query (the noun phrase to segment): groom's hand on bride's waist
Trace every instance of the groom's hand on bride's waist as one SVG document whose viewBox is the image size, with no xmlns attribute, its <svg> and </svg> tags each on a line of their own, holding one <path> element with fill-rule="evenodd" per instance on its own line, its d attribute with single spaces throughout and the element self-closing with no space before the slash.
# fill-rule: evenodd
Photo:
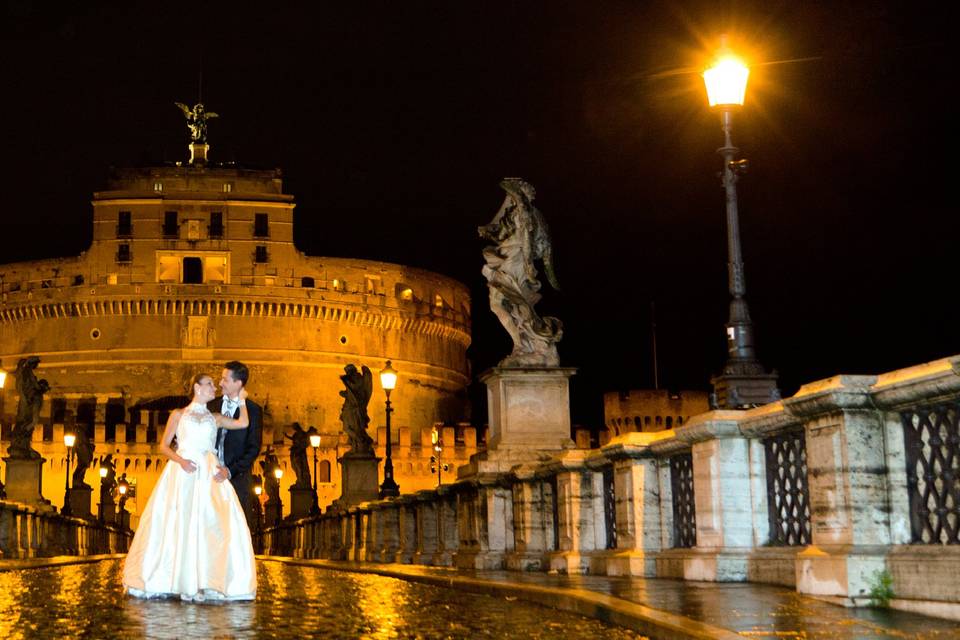
<svg viewBox="0 0 960 640">
<path fill-rule="evenodd" d="M 222 482 L 232 477 L 228 468 L 224 466 L 217 466 L 217 470 L 213 477 L 216 482 Z"/>
</svg>

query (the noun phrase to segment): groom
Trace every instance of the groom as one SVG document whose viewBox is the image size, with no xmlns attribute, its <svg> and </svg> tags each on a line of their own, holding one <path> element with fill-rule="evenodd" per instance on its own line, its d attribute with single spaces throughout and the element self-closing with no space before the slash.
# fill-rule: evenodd
<svg viewBox="0 0 960 640">
<path fill-rule="evenodd" d="M 234 430 L 218 429 L 217 449 L 221 462 L 213 479 L 219 482 L 229 479 L 235 490 L 245 514 L 247 514 L 250 490 L 251 468 L 259 454 L 261 446 L 262 408 L 248 398 L 245 402 L 249 417 L 249 424 L 247 428 Z M 239 418 L 240 392 L 245 386 L 249 377 L 249 370 L 243 363 L 235 361 L 225 363 L 220 382 L 222 396 L 211 401 L 208 405 L 209 410 L 235 419 Z"/>
</svg>

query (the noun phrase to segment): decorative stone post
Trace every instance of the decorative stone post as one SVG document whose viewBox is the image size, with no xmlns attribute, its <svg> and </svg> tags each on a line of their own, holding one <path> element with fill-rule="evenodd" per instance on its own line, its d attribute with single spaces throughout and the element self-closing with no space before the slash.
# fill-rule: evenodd
<svg viewBox="0 0 960 640">
<path fill-rule="evenodd" d="M 598 543 L 600 532 L 597 528 L 596 502 L 594 492 L 594 477 L 596 473 L 587 467 L 585 462 L 590 453 L 586 450 L 571 450 L 565 452 L 547 467 L 556 475 L 558 535 L 556 550 L 549 554 L 549 570 L 569 574 L 583 574 L 591 572 L 591 559 L 595 551 L 602 548 Z"/>
<path fill-rule="evenodd" d="M 755 545 L 753 502 L 750 469 L 750 448 L 748 439 L 741 433 L 738 423 L 745 412 L 724 410 L 706 413 L 692 418 L 676 435 L 677 439 L 690 444 L 693 458 L 694 492 L 696 511 L 697 546 L 684 560 L 684 578 L 691 580 L 720 581 L 742 581 L 747 579 L 749 556 Z"/>
<path fill-rule="evenodd" d="M 544 481 L 535 474 L 535 465 L 522 465 L 514 469 L 513 474 L 516 480 L 512 485 L 512 502 L 514 550 L 506 555 L 506 565 L 509 570 L 536 571 L 543 570 L 547 564 L 548 543 L 552 537 L 552 510 L 547 503 L 550 497 L 548 492 L 545 497 Z"/>
<path fill-rule="evenodd" d="M 890 544 L 889 502 L 887 492 L 884 429 L 880 413 L 875 410 L 870 388 L 878 379 L 874 376 L 856 376 L 840 375 L 802 387 L 795 396 L 784 401 L 785 411 L 805 421 L 807 461 L 809 471 L 813 543 L 797 558 L 797 588 L 798 592 L 852 599 L 868 597 L 874 574 L 885 568 L 886 545 Z"/>
</svg>

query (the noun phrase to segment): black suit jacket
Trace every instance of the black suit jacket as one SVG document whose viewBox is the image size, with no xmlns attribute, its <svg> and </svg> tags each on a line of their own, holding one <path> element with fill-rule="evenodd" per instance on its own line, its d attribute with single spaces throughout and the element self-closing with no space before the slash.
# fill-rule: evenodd
<svg viewBox="0 0 960 640">
<path fill-rule="evenodd" d="M 249 418 L 249 424 L 247 428 L 241 429 L 225 430 L 224 443 L 224 463 L 230 471 L 231 476 L 230 480 L 242 504 L 246 506 L 249 498 L 251 469 L 260 452 L 262 441 L 262 408 L 248 398 L 246 402 Z M 222 396 L 208 403 L 209 410 L 214 413 L 221 413 L 222 403 Z M 239 418 L 239 408 L 235 413 L 234 418 Z"/>
</svg>

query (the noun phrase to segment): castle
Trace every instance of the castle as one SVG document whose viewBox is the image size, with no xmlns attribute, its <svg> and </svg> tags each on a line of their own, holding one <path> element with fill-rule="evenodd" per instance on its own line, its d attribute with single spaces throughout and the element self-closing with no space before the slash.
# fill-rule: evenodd
<svg viewBox="0 0 960 640">
<path fill-rule="evenodd" d="M 320 507 L 339 496 L 336 462 L 346 443 L 340 438 L 341 375 L 346 364 L 367 365 L 376 374 L 389 358 L 401 376 L 392 398 L 395 477 L 405 492 L 436 485 L 429 465 L 431 428 L 443 423 L 444 455 L 461 462 L 476 450 L 476 430 L 457 423 L 464 417 L 469 371 L 466 350 L 470 343 L 470 295 L 466 286 L 446 276 L 407 266 L 360 259 L 306 256 L 293 245 L 294 197 L 283 192 L 281 170 L 257 170 L 208 163 L 206 139 L 194 136 L 189 163 L 113 170 L 104 190 L 93 193 L 93 243 L 81 256 L 0 265 L 0 367 L 9 372 L 28 354 L 42 358 L 36 375 L 50 382 L 33 445 L 45 457 L 43 493 L 57 505 L 62 501 L 65 459 L 64 430 L 85 429 L 96 445 L 96 457 L 112 453 L 146 500 L 165 461 L 156 448 L 169 412 L 186 403 L 188 378 L 201 370 L 217 376 L 225 361 L 241 360 L 251 368 L 250 397 L 264 406 L 264 447 L 271 445 L 285 467 L 288 463 L 284 435 L 295 421 L 322 433 L 318 471 Z M 18 400 L 11 375 L 0 395 L 4 451 Z M 371 434 L 383 456 L 383 392 L 376 383 L 369 409 Z M 88 470 L 87 483 L 96 485 L 96 466 Z M 289 472 L 283 479 L 284 489 L 296 480 Z"/>
</svg>

